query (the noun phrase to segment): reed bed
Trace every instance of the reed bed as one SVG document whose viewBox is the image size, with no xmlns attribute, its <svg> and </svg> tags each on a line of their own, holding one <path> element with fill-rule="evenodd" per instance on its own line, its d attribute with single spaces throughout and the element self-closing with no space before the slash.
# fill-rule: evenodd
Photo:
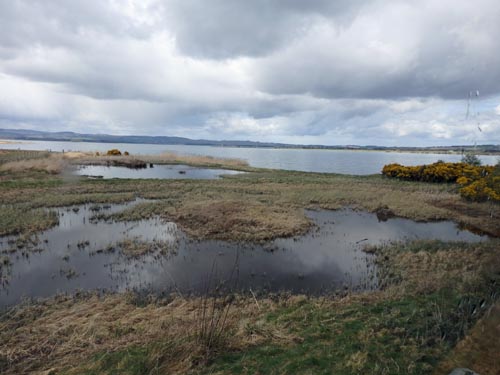
<svg viewBox="0 0 500 375">
<path fill-rule="evenodd" d="M 186 164 L 196 166 L 204 166 L 231 167 L 235 168 L 248 167 L 248 163 L 242 159 L 230 158 L 221 158 L 209 156 L 193 155 L 185 155 L 167 152 L 159 155 L 141 156 L 141 158 L 149 162 L 171 164 Z"/>
</svg>

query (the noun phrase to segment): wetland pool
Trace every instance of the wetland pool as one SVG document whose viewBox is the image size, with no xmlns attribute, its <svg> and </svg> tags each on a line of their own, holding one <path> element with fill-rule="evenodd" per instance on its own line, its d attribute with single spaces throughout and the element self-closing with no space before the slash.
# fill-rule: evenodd
<svg viewBox="0 0 500 375">
<path fill-rule="evenodd" d="M 86 205 L 54 209 L 59 216 L 59 223 L 56 227 L 38 234 L 37 240 L 20 247 L 16 246 L 17 236 L 0 237 L 0 257 L 8 260 L 1 270 L 0 308 L 19 303 L 24 297 L 31 298 L 48 297 L 60 293 L 94 290 L 124 291 L 131 290 L 164 294 L 179 292 L 184 294 L 204 292 L 208 282 L 228 280 L 231 274 L 233 286 L 242 291 L 307 293 L 314 294 L 326 293 L 338 290 L 365 290 L 377 288 L 377 281 L 373 256 L 362 251 L 364 246 L 416 239 L 431 239 L 474 242 L 489 238 L 458 229 L 456 224 L 450 221 L 422 223 L 396 217 L 381 222 L 375 214 L 346 209 L 335 211 L 305 211 L 315 225 L 306 235 L 290 238 L 282 238 L 263 244 L 237 243 L 211 240 L 199 241 L 190 239 L 173 223 L 157 218 L 132 222 L 99 221 L 92 218 L 97 214 L 112 214 L 145 200 L 137 200 L 124 205 Z M 126 243 L 154 244 L 154 251 L 140 256 L 127 256 L 124 252 Z"/>
<path fill-rule="evenodd" d="M 132 168 L 112 166 L 93 166 L 95 165 L 79 166 L 74 172 L 75 175 L 104 178 L 105 179 L 117 178 L 126 179 L 217 179 L 224 175 L 232 175 L 244 173 L 245 172 L 225 169 L 215 169 L 195 167 L 184 165 L 161 165 L 155 164 L 153 167 L 136 169 Z"/>
</svg>

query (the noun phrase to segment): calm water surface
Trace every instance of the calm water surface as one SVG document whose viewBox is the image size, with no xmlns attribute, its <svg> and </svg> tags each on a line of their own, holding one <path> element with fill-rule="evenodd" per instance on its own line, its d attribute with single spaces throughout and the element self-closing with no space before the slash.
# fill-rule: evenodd
<svg viewBox="0 0 500 375">
<path fill-rule="evenodd" d="M 222 241 L 194 241 L 187 238 L 174 224 L 157 219 L 129 222 L 96 221 L 91 219 L 96 212 L 105 213 L 117 212 L 140 201 L 124 205 L 104 206 L 88 205 L 57 209 L 61 221 L 57 227 L 39 234 L 37 243 L 22 249 L 16 249 L 15 237 L 0 237 L 0 256 L 8 258 L 11 265 L 3 270 L 3 280 L 0 290 L 0 307 L 18 303 L 22 297 L 47 297 L 62 292 L 102 289 L 117 291 L 131 290 L 164 293 L 179 291 L 183 293 L 195 293 L 204 290 L 208 279 L 226 280 L 234 271 L 238 289 L 243 290 L 318 293 L 347 288 L 355 290 L 375 288 L 377 283 L 371 256 L 362 251 L 362 247 L 393 241 L 416 239 L 438 239 L 448 241 L 479 241 L 487 239 L 460 229 L 453 222 L 417 223 L 410 220 L 395 218 L 380 222 L 376 215 L 347 209 L 336 211 L 309 211 L 305 212 L 317 226 L 305 236 L 276 240 L 263 245 L 233 243 Z M 166 244 L 169 251 L 164 254 L 158 252 L 135 258 L 126 257 L 116 243 L 128 239 Z"/>
<path fill-rule="evenodd" d="M 151 168 L 132 169 L 132 168 L 109 166 L 82 166 L 75 170 L 73 174 L 85 176 L 99 176 L 105 179 L 115 178 L 132 179 L 217 179 L 224 175 L 231 175 L 243 173 L 238 171 L 219 169 L 213 169 L 192 167 L 184 165 L 156 165 Z"/>
<path fill-rule="evenodd" d="M 0 148 L 11 149 L 47 150 L 58 151 L 94 151 L 105 152 L 110 149 L 117 148 L 123 151 L 128 151 L 132 154 L 159 154 L 165 152 L 175 152 L 181 154 L 190 154 L 243 159 L 247 161 L 251 166 L 267 168 L 305 171 L 362 175 L 380 173 L 383 166 L 390 163 L 399 163 L 405 165 L 414 165 L 431 163 L 441 160 L 448 162 L 457 162 L 461 160 L 461 155 L 433 154 L 404 153 L 373 151 L 325 150 L 289 149 L 245 148 L 216 147 L 206 146 L 160 145 L 138 144 L 115 144 L 80 142 L 23 141 L 22 143 L 0 145 Z M 484 164 L 495 164 L 499 156 L 479 156 Z"/>
</svg>

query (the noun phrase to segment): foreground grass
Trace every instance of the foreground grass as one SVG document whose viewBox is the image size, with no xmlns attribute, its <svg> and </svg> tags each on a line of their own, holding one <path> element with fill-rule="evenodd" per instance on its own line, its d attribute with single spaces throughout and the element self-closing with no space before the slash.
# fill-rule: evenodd
<svg viewBox="0 0 500 375">
<path fill-rule="evenodd" d="M 212 368 L 213 372 L 254 374 L 255 373 L 278 374 L 282 373 L 343 374 L 369 373 L 374 374 L 421 374 L 429 371 L 453 342 L 453 339 L 443 340 L 445 332 L 459 332 L 460 320 L 453 316 L 452 311 L 461 299 L 447 290 L 430 295 L 369 302 L 356 302 L 337 306 L 309 301 L 302 304 L 280 309 L 268 316 L 272 323 L 288 326 L 293 333 L 303 338 L 302 344 L 288 347 L 273 343 L 252 348 L 247 351 L 227 354 L 218 358 Z M 449 322 L 450 317 L 456 318 Z"/>
<path fill-rule="evenodd" d="M 454 366 L 473 367 L 481 362 L 481 374 L 496 374 L 497 357 L 486 353 L 498 353 L 500 342 L 487 335 L 488 352 L 467 350 L 467 344 L 453 348 L 461 339 L 481 343 L 484 336 L 475 324 L 482 316 L 479 325 L 496 327 L 488 319 L 498 311 L 500 272 L 499 241 L 491 241 L 478 244 L 447 243 L 419 241 L 405 245 L 400 244 L 377 249 L 376 253 L 380 263 L 380 277 L 387 281 L 382 291 L 347 296 L 342 298 L 295 296 L 270 296 L 256 300 L 251 296 L 235 296 L 232 300 L 222 339 L 208 350 L 206 343 L 200 340 L 200 298 L 143 299 L 133 295 L 88 295 L 56 298 L 15 307 L 0 316 L 0 369 L 9 374 L 52 369 L 55 374 L 144 374 L 185 373 L 252 374 L 256 373 L 339 374 L 430 374 L 438 369 L 447 374 Z M 442 264 L 437 277 L 427 280 L 438 264 Z M 214 300 L 215 305 L 228 304 L 227 297 Z"/>
<path fill-rule="evenodd" d="M 458 344 L 443 361 L 439 364 L 434 372 L 436 375 L 445 373 L 449 368 L 460 367 L 464 364 L 473 369 L 480 374 L 497 374 L 500 370 L 500 357 L 498 354 L 500 351 L 499 339 L 500 335 L 500 303 L 497 303 L 494 307 L 488 310 L 481 319 L 464 339 L 459 342 Z"/>
</svg>

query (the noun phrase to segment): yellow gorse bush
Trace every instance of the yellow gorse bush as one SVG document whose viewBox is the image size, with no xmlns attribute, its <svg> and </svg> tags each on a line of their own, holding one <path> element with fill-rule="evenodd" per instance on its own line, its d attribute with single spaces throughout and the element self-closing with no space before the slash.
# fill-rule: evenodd
<svg viewBox="0 0 500 375">
<path fill-rule="evenodd" d="M 107 151 L 106 155 L 111 156 L 121 156 L 122 154 L 120 150 L 116 149 L 112 149 Z"/>
<path fill-rule="evenodd" d="M 500 202 L 500 163 L 495 166 L 475 166 L 465 163 L 452 163 L 438 162 L 429 165 L 411 166 L 405 166 L 398 164 L 389 164 L 384 166 L 382 170 L 382 174 L 388 177 L 404 180 L 443 183 L 456 183 L 462 186 L 459 191 L 462 196 L 467 199 L 477 201 L 483 201 L 488 200 Z"/>
</svg>

